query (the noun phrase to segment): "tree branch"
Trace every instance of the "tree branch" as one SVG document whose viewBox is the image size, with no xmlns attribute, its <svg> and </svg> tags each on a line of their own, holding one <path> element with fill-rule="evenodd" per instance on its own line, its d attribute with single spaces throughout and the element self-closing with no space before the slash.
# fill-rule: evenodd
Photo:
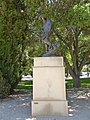
<svg viewBox="0 0 90 120">
<path fill-rule="evenodd" d="M 90 54 L 88 51 L 87 51 L 83 58 L 79 67 L 79 71 L 81 71 L 81 70 L 85 64 L 85 63 L 87 60 Z"/>
<path fill-rule="evenodd" d="M 75 74 L 72 68 L 69 63 L 67 58 L 65 57 L 67 56 L 63 56 L 64 58 L 65 63 L 72 77 L 74 77 L 74 73 Z"/>
<path fill-rule="evenodd" d="M 65 39 L 62 39 L 64 38 L 53 29 L 53 31 L 58 38 L 62 40 L 62 42 L 68 46 L 67 41 L 66 43 Z"/>
</svg>

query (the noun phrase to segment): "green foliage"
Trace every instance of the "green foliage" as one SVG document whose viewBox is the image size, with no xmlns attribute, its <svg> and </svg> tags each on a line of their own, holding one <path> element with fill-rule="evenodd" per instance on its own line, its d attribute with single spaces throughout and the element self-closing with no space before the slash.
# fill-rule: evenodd
<svg viewBox="0 0 90 120">
<path fill-rule="evenodd" d="M 58 55 L 62 55 L 67 58 L 69 64 L 71 69 L 75 74 L 73 75 L 79 75 L 80 72 L 83 66 L 87 61 L 88 57 L 88 53 L 90 53 L 90 37 L 89 33 L 90 29 L 90 5 L 88 1 L 84 2 L 81 0 L 74 1 L 68 0 L 56 0 L 58 1 L 50 0 L 42 0 L 44 1 L 38 0 L 1 0 L 0 11 L 0 62 L 1 79 L 5 82 L 2 82 L 3 86 L 10 86 L 6 89 L 7 91 L 7 95 L 11 92 L 12 92 L 19 82 L 22 74 L 27 74 L 32 73 L 33 57 L 36 56 L 42 56 L 43 53 L 45 53 L 45 47 L 42 41 L 41 31 L 42 27 L 42 22 L 40 18 L 41 14 L 48 18 L 52 20 L 53 24 L 53 26 L 54 32 L 53 30 L 51 37 L 50 35 L 50 40 L 55 41 L 60 43 L 60 46 L 56 54 Z M 4 91 L 4 87 L 3 88 Z"/>
<path fill-rule="evenodd" d="M 21 79 L 22 72 L 24 67 L 23 67 L 25 63 L 25 50 L 27 43 L 28 39 L 27 30 L 28 32 L 27 22 L 26 17 L 27 19 L 27 14 L 25 12 L 25 5 L 24 5 L 22 0 L 21 4 L 18 0 L 17 1 L 13 0 L 3 0 L 2 2 L 1 0 L 0 12 L 1 16 L 0 17 L 0 69 L 2 73 L 2 80 L 0 84 L 1 86 L 3 83 L 3 87 L 1 89 L 2 95 L 5 96 L 7 92 L 7 95 L 13 92 L 13 90 L 17 85 L 18 83 Z M 5 95 L 3 94 L 4 88 L 5 90 Z"/>
<path fill-rule="evenodd" d="M 64 57 L 66 65 L 68 68 L 70 73 L 74 80 L 75 81 L 79 81 L 79 78 L 80 72 L 85 64 L 87 63 L 89 57 L 90 49 L 90 44 L 89 46 L 90 40 L 90 34 L 89 36 L 90 28 L 90 5 L 89 1 L 85 0 L 86 1 L 78 0 L 74 1 L 68 0 L 59 0 L 55 1 L 51 0 L 49 1 L 47 0 L 40 2 L 40 0 L 38 0 L 35 3 L 31 0 L 33 2 L 31 2 L 34 16 L 35 18 L 33 23 L 35 23 L 32 25 L 38 26 L 36 27 L 40 28 L 41 21 L 39 19 L 41 15 L 45 16 L 47 18 L 52 20 L 53 24 L 53 33 L 50 38 L 50 40 L 55 41 L 60 43 L 60 47 L 58 48 L 57 53 L 58 56 L 62 55 Z M 77 82 L 73 82 L 75 83 L 79 83 L 73 86 L 79 87 L 81 83 Z M 40 38 L 40 35 L 37 37 Z M 38 20 L 38 25 L 37 23 Z M 34 4 L 34 7 L 33 5 Z"/>
</svg>

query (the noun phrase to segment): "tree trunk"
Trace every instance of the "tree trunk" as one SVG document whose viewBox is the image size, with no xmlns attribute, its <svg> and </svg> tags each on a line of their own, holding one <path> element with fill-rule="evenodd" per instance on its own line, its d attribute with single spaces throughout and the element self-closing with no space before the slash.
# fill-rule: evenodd
<svg viewBox="0 0 90 120">
<path fill-rule="evenodd" d="M 72 75 L 73 81 L 73 87 L 78 88 L 81 86 L 80 79 L 79 75 Z"/>
<path fill-rule="evenodd" d="M 73 87 L 78 88 L 81 86 L 80 81 L 80 79 L 79 70 L 76 74 L 75 72 L 70 65 L 66 57 L 64 55 L 64 59 L 67 67 L 71 76 L 72 76 L 73 80 Z M 78 73 L 78 74 L 77 75 L 77 73 Z"/>
</svg>

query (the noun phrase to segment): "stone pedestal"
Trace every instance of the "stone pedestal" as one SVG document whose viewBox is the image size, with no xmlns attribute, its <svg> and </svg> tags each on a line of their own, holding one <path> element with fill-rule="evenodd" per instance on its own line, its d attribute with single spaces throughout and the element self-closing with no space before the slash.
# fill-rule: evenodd
<svg viewBox="0 0 90 120">
<path fill-rule="evenodd" d="M 33 93 L 32 110 L 32 116 L 53 115 L 60 115 L 67 116 L 68 114 L 68 106 L 66 98 L 65 80 L 65 70 L 63 66 L 63 58 L 61 57 L 37 57 L 35 58 L 34 59 L 33 76 Z"/>
</svg>

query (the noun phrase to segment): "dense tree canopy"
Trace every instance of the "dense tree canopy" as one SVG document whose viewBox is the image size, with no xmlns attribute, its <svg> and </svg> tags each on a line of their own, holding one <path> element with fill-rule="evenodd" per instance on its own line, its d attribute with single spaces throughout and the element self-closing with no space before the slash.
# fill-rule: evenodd
<svg viewBox="0 0 90 120">
<path fill-rule="evenodd" d="M 53 21 L 53 28 L 51 38 L 50 40 L 52 41 L 56 41 L 60 43 L 60 46 L 56 54 L 64 57 L 65 63 L 70 73 L 73 78 L 74 82 L 74 87 L 79 87 L 80 85 L 80 78 L 79 78 L 83 65 L 85 65 L 89 57 L 90 53 L 90 45 L 89 47 L 90 41 L 90 34 L 89 36 L 90 28 L 90 4 L 88 0 L 83 0 L 85 1 L 79 0 L 74 0 L 76 1 L 68 0 L 43 0 L 41 3 L 40 0 L 39 0 L 36 2 L 35 2 L 32 0 L 31 0 L 30 4 L 34 11 L 34 18 L 35 24 L 33 21 L 34 26 L 37 26 L 38 29 L 40 29 L 41 20 L 40 22 L 39 18 L 40 20 L 40 15 L 42 15 Z M 39 35 L 37 34 L 35 33 L 35 35 Z"/>
<path fill-rule="evenodd" d="M 79 76 L 83 66 L 84 65 L 88 62 L 88 58 L 90 57 L 90 34 L 89 36 L 90 28 L 90 4 L 88 0 L 1 0 L 0 3 L 0 15 L 1 13 L 0 20 L 0 84 L 2 83 L 4 89 L 5 89 L 5 84 L 10 89 L 7 89 L 8 93 L 9 94 L 17 84 L 20 80 L 21 75 L 25 73 L 29 73 L 31 71 L 32 61 L 32 57 L 37 56 L 42 56 L 43 53 L 45 53 L 45 47 L 42 41 L 41 28 L 42 30 L 42 22 L 40 18 L 42 15 L 49 19 L 51 19 L 53 23 L 52 33 L 50 37 L 50 41 L 55 41 L 59 43 L 60 43 L 60 47 L 58 49 L 56 53 L 56 56 L 63 56 L 64 58 L 65 63 L 74 81 L 74 87 L 79 87 L 80 85 L 80 81 Z M 0 90 L 0 95 L 1 93 L 2 90 Z"/>
<path fill-rule="evenodd" d="M 0 17 L 0 71 L 3 79 L 5 83 L 9 83 L 7 84 L 8 86 L 10 91 L 9 92 L 7 91 L 6 95 L 11 92 L 12 92 L 15 87 L 20 80 L 22 71 L 23 69 L 22 67 L 24 63 L 24 52 L 26 44 L 26 40 L 28 28 L 27 25 L 27 21 L 26 17 L 27 17 L 26 13 L 23 13 L 22 10 L 25 10 L 25 4 L 23 7 L 23 4 L 18 2 L 19 1 L 11 0 L 3 0 L 2 2 L 1 0 L 0 12 L 1 16 Z M 5 89 L 6 87 L 4 86 L 3 88 Z M 3 92 L 2 95 L 3 97 Z M 5 85 L 4 83 L 3 85 Z M 1 90 L 0 92 L 1 94 Z M 4 95 L 5 97 L 5 94 Z"/>
</svg>

